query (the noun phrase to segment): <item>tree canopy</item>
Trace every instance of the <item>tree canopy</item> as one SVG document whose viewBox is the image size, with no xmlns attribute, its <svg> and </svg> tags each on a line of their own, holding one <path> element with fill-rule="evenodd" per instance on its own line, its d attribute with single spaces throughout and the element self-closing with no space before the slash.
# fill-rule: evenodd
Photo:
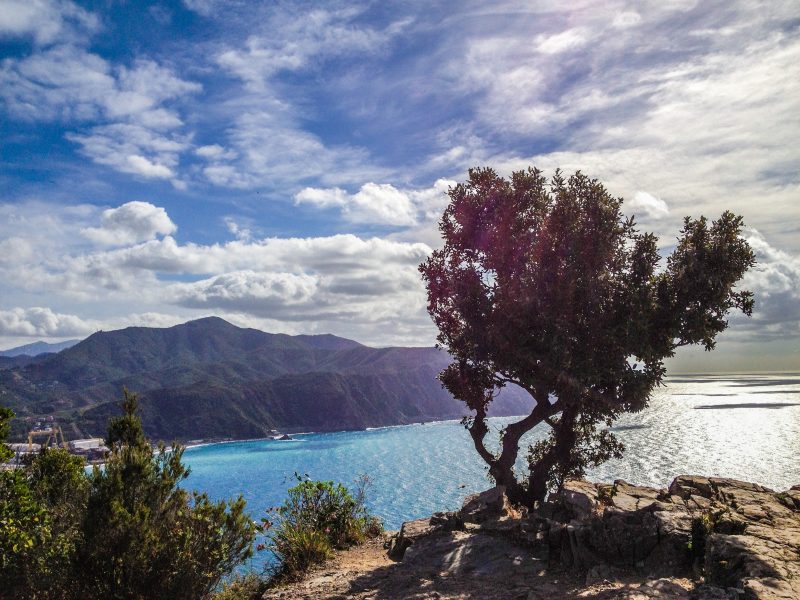
<svg viewBox="0 0 800 600">
<path fill-rule="evenodd" d="M 725 211 L 716 221 L 686 218 L 675 248 L 663 266 L 655 235 L 637 231 L 634 220 L 621 214 L 622 199 L 612 197 L 601 183 L 578 172 L 566 179 L 559 171 L 548 181 L 537 168 L 515 172 L 506 180 L 489 168 L 470 169 L 468 182 L 454 186 L 439 226 L 445 244 L 419 267 L 428 291 L 428 310 L 439 330 L 438 339 L 455 361 L 439 375 L 444 386 L 475 413 L 464 421 L 475 447 L 496 483 L 505 485 L 512 501 L 532 505 L 566 477 L 582 475 L 585 468 L 621 454 L 623 448 L 607 428 L 621 413 L 642 410 L 665 375 L 664 361 L 681 345 L 700 344 L 711 351 L 717 335 L 727 328 L 727 315 L 735 308 L 750 316 L 753 308 L 753 294 L 734 287 L 754 261 L 752 250 L 742 236 L 742 218 Z M 488 407 L 499 389 L 511 383 L 521 387 L 536 401 L 530 414 L 504 428 L 498 453 L 486 446 Z M 550 427 L 550 437 L 528 449 L 529 474 L 519 481 L 514 472 L 521 437 L 541 422 Z"/>
</svg>

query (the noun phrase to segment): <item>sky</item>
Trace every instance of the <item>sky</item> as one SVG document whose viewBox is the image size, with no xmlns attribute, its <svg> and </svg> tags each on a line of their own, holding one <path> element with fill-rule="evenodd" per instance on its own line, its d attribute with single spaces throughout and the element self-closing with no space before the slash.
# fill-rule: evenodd
<svg viewBox="0 0 800 600">
<path fill-rule="evenodd" d="M 124 1 L 0 0 L 0 349 L 41 340 L 56 341 L 132 325 L 168 326 L 210 314 L 273 333 L 334 333 L 373 346 L 434 344 L 436 331 L 425 309 L 425 291 L 416 268 L 440 243 L 437 225 L 451 185 L 464 180 L 469 167 L 491 166 L 504 176 L 529 166 L 584 173 L 603 182 L 644 230 L 656 232 L 665 255 L 673 247 L 685 216 L 717 218 L 725 209 L 743 215 L 758 262 L 740 286 L 756 293 L 754 317 L 733 316 L 715 351 L 684 350 L 670 364 L 674 371 L 800 370 L 800 16 L 796 2 L 658 0 L 653 2 L 582 1 L 418 2 L 247 2 L 243 0 Z"/>
</svg>

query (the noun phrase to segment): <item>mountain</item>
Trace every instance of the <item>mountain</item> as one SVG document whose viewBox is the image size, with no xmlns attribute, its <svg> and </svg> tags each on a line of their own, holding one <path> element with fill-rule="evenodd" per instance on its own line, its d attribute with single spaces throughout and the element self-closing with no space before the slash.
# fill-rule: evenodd
<svg viewBox="0 0 800 600">
<path fill-rule="evenodd" d="M 0 357 L 13 357 L 25 355 L 31 357 L 35 357 L 41 354 L 48 353 L 55 353 L 73 346 L 81 341 L 77 339 L 73 339 L 57 343 L 48 343 L 43 341 L 39 341 L 5 350 L 0 350 Z"/>
<path fill-rule="evenodd" d="M 446 353 L 434 348 L 373 348 L 333 335 L 284 335 L 237 327 L 215 316 L 168 328 L 131 327 L 123 330 L 96 333 L 72 347 L 27 364 L 0 370 L 0 404 L 10 405 L 19 417 L 55 415 L 69 437 L 103 434 L 109 417 L 118 413 L 122 387 L 140 393 L 143 423 L 152 439 L 249 438 L 267 435 L 271 429 L 315 431 L 353 429 L 462 417 L 468 410 L 443 390 L 435 375 L 451 361 Z M 522 390 L 507 389 L 492 405 L 495 415 L 520 414 L 530 410 L 531 400 Z M 18 419 L 13 433 L 22 434 L 25 425 Z"/>
</svg>

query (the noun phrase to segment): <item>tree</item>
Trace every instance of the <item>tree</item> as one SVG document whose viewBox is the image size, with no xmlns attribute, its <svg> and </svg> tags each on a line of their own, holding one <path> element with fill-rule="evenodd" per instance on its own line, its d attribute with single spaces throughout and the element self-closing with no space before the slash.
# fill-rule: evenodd
<svg viewBox="0 0 800 600">
<path fill-rule="evenodd" d="M 75 585 L 72 570 L 75 552 L 82 539 L 81 526 L 86 504 L 88 482 L 83 470 L 84 464 L 81 458 L 70 456 L 64 449 L 46 449 L 18 468 L 0 472 L 0 579 L 3 583 L 0 597 L 68 598 L 73 595 Z M 0 408 L 0 421 L 8 421 L 14 414 L 8 409 Z M 0 422 L 0 446 L 5 435 Z"/>
<path fill-rule="evenodd" d="M 470 169 L 468 181 L 449 189 L 450 200 L 439 226 L 445 245 L 419 267 L 428 291 L 428 310 L 439 330 L 438 340 L 455 359 L 439 376 L 445 388 L 475 413 L 463 421 L 494 482 L 504 485 L 511 500 L 531 507 L 567 477 L 581 476 L 586 468 L 621 454 L 623 447 L 607 428 L 623 413 L 641 411 L 665 375 L 664 361 L 677 347 L 698 343 L 711 351 L 717 335 L 728 327 L 726 317 L 734 308 L 751 315 L 754 296 L 734 287 L 754 261 L 752 250 L 741 236 L 742 218 L 727 212 L 711 224 L 704 218 L 686 219 L 675 249 L 662 269 L 655 235 L 636 231 L 634 220 L 621 215 L 622 198 L 613 198 L 600 183 L 578 172 L 566 179 L 558 170 L 550 182 L 535 168 L 513 173 L 509 180 L 500 177 L 490 168 Z M 512 383 L 522 388 L 536 401 L 529 415 L 504 427 L 497 453 L 486 446 L 488 407 L 499 389 Z M 549 437 L 528 450 L 528 475 L 518 481 L 514 471 L 521 436 L 543 422 L 549 427 Z"/>
<path fill-rule="evenodd" d="M 212 502 L 205 494 L 191 493 L 178 486 L 190 473 L 182 463 L 183 448 L 174 445 L 169 449 L 162 445 L 155 452 L 146 440 L 138 413 L 137 396 L 124 391 L 123 415 L 110 421 L 107 440 L 111 453 L 104 469 L 95 468 L 90 480 L 90 490 L 83 528 L 85 539 L 77 561 L 82 598 L 151 598 L 155 597 L 195 599 L 209 597 L 223 576 L 251 555 L 256 526 L 245 513 L 245 502 L 241 497 L 232 501 Z"/>
</svg>

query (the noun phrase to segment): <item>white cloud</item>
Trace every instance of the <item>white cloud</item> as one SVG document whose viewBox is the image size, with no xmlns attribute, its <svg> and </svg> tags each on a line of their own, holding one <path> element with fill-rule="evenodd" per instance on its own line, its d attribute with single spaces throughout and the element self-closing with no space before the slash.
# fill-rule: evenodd
<svg viewBox="0 0 800 600">
<path fill-rule="evenodd" d="M 743 341 L 761 341 L 765 339 L 800 338 L 800 255 L 787 252 L 776 248 L 769 244 L 762 234 L 756 230 L 750 230 L 746 236 L 756 256 L 756 264 L 745 276 L 740 287 L 754 292 L 756 303 L 752 319 L 737 318 L 733 334 Z"/>
<path fill-rule="evenodd" d="M 447 201 L 446 191 L 453 181 L 440 179 L 430 189 L 416 190 L 400 190 L 389 184 L 365 183 L 356 194 L 350 194 L 339 188 L 305 188 L 295 195 L 295 204 L 308 204 L 321 208 L 337 207 L 341 209 L 343 217 L 351 222 L 381 224 L 402 227 L 417 225 L 421 219 L 438 218 Z"/>
<path fill-rule="evenodd" d="M 589 39 L 589 32 L 584 28 L 574 28 L 553 35 L 537 37 L 537 50 L 542 53 L 547 54 L 558 54 L 577 49 L 586 44 Z"/>
<path fill-rule="evenodd" d="M 344 217 L 353 222 L 383 224 L 397 226 L 404 226 L 416 224 L 416 211 L 408 195 L 398 190 L 390 184 L 377 184 L 369 182 L 363 185 L 357 194 L 350 195 L 338 188 L 328 189 L 306 188 L 295 195 L 296 204 L 311 204 L 321 208 L 337 207 L 341 208 Z"/>
<path fill-rule="evenodd" d="M 11 112 L 18 116 L 33 120 L 71 120 L 120 119 L 142 120 L 153 126 L 172 127 L 181 122 L 177 115 L 162 107 L 163 103 L 202 90 L 199 84 L 181 79 L 170 69 L 149 60 L 139 60 L 131 67 L 115 66 L 99 56 L 77 46 L 61 44 L 21 59 L 6 59 L 0 68 L 1 94 Z"/>
<path fill-rule="evenodd" d="M 297 307 L 312 305 L 318 286 L 318 278 L 308 274 L 278 273 L 259 273 L 249 270 L 223 274 L 190 284 L 178 284 L 173 291 L 175 304 L 192 308 L 207 308 L 230 309 L 240 312 L 271 317 L 288 316 L 296 316 Z"/>
<path fill-rule="evenodd" d="M 270 186 L 290 187 L 306 180 L 317 180 L 326 185 L 338 185 L 383 176 L 387 170 L 371 167 L 368 154 L 363 150 L 349 146 L 326 146 L 317 136 L 302 129 L 291 111 L 274 98 L 271 103 L 263 98 L 256 103 L 268 105 L 268 109 L 254 107 L 244 111 L 239 107 L 232 108 L 237 112 L 233 125 L 228 131 L 228 150 L 214 155 L 214 150 L 206 151 L 204 158 L 208 159 L 210 164 L 202 169 L 204 176 L 212 183 L 219 186 L 245 189 Z"/>
<path fill-rule="evenodd" d="M 645 217 L 653 219 L 660 219 L 669 215 L 669 209 L 666 202 L 644 191 L 637 191 L 631 200 L 626 201 L 623 205 L 623 210 L 632 214 L 641 216 L 643 213 Z"/>
<path fill-rule="evenodd" d="M 76 316 L 53 312 L 50 308 L 40 307 L 30 307 L 28 308 L 16 308 L 9 310 L 0 310 L 0 336 L 47 337 L 64 337 L 88 335 L 96 329 L 96 322 L 88 321 Z"/>
<path fill-rule="evenodd" d="M 81 233 L 92 241 L 105 245 L 125 245 L 155 239 L 157 235 L 168 235 L 174 233 L 177 228 L 169 217 L 164 208 L 142 201 L 131 201 L 119 207 L 105 210 L 102 214 L 101 227 L 83 229 Z"/>
<path fill-rule="evenodd" d="M 66 138 L 81 145 L 81 152 L 97 163 L 112 167 L 119 171 L 149 178 L 169 179 L 176 176 L 174 169 L 179 165 L 179 155 L 191 148 L 188 138 L 175 134 L 163 134 L 142 126 L 133 124 L 119 123 L 115 124 L 93 127 L 86 134 L 69 133 Z"/>
<path fill-rule="evenodd" d="M 120 170 L 139 174 L 145 177 L 152 178 L 158 178 L 169 179 L 174 175 L 171 169 L 161 164 L 157 164 L 142 156 L 135 154 L 126 156 L 129 169 L 120 168 Z"/>
<path fill-rule="evenodd" d="M 74 37 L 84 31 L 96 30 L 99 26 L 99 20 L 93 15 L 71 2 L 52 0 L 3 0 L 0 9 L 0 36 L 32 36 L 36 44 L 45 44 Z"/>
<path fill-rule="evenodd" d="M 224 221 L 229 232 L 235 236 L 239 240 L 246 241 L 250 241 L 252 236 L 250 228 L 243 226 L 231 217 L 225 217 Z"/>
<path fill-rule="evenodd" d="M 361 11 L 353 9 L 330 11 L 318 8 L 301 14 L 277 11 L 268 17 L 263 27 L 270 34 L 249 36 L 243 49 L 227 49 L 217 56 L 217 63 L 243 80 L 251 90 L 263 90 L 268 79 L 280 71 L 293 71 L 307 67 L 316 56 L 332 57 L 352 53 L 374 53 L 380 51 L 385 43 L 402 30 L 402 24 L 395 24 L 382 32 L 351 22 Z"/>
<path fill-rule="evenodd" d="M 227 150 L 218 144 L 211 144 L 198 147 L 195 150 L 195 154 L 206 159 L 232 159 L 236 158 L 236 153 L 230 150 Z"/>
<path fill-rule="evenodd" d="M 218 4 L 217 0 L 182 0 L 185 7 L 204 16 L 209 16 L 213 14 L 216 9 Z"/>
<path fill-rule="evenodd" d="M 613 27 L 622 29 L 638 25 L 642 19 L 639 13 L 632 11 L 625 11 L 627 12 L 622 12 L 616 15 L 612 23 Z"/>
<path fill-rule="evenodd" d="M 67 132 L 64 137 L 81 145 L 81 152 L 97 163 L 111 167 L 121 172 L 149 178 L 170 179 L 177 185 L 181 185 L 175 169 L 178 165 L 178 155 L 189 148 L 188 137 L 173 132 L 184 124 L 178 113 L 168 105 L 202 89 L 199 84 L 181 79 L 170 69 L 151 60 L 136 60 L 131 67 L 115 65 L 79 46 L 62 43 L 22 59 L 7 59 L 0 64 L 0 96 L 13 116 L 34 121 L 62 121 L 74 128 L 82 122 L 101 123 L 91 127 L 88 132 Z"/>
</svg>

